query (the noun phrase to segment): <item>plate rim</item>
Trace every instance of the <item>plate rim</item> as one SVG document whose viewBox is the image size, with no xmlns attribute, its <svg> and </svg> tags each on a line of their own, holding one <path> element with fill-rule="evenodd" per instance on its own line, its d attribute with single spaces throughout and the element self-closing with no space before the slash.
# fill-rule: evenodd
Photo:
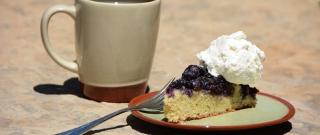
<svg viewBox="0 0 320 135">
<path fill-rule="evenodd" d="M 285 105 L 288 109 L 288 113 L 281 118 L 275 120 L 258 123 L 252 124 L 239 125 L 227 126 L 210 126 L 190 125 L 186 125 L 173 123 L 162 121 L 161 121 L 147 117 L 143 115 L 137 110 L 132 110 L 131 112 L 133 116 L 146 122 L 161 126 L 173 128 L 177 129 L 203 131 L 226 131 L 241 130 L 258 128 L 276 125 L 287 121 L 293 117 L 295 113 L 295 109 L 293 105 L 284 99 L 267 93 L 262 92 L 258 92 L 257 94 L 269 97 L 278 101 Z M 157 90 L 153 92 L 149 93 L 136 97 L 130 101 L 128 105 L 129 107 L 146 99 L 151 97 L 157 93 Z"/>
</svg>

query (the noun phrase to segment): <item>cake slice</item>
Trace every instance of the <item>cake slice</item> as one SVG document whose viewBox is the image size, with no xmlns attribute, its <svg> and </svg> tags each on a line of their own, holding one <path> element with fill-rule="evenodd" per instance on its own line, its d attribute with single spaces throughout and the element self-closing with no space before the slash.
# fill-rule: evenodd
<svg viewBox="0 0 320 135">
<path fill-rule="evenodd" d="M 248 85 L 244 85 L 234 84 L 227 81 L 220 75 L 216 77 L 210 74 L 205 67 L 196 65 L 190 65 L 184 71 L 181 78 L 171 83 L 167 89 L 164 101 L 164 114 L 166 119 L 170 122 L 182 122 L 187 120 L 198 119 L 217 115 L 228 112 L 234 111 L 240 109 L 251 107 L 255 107 L 256 103 L 256 93 L 259 91 L 255 88 L 252 88 Z"/>
</svg>

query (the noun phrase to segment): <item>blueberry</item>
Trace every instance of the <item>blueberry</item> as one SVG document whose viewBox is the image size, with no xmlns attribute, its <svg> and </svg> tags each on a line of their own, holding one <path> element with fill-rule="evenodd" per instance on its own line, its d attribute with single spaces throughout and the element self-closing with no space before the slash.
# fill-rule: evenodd
<svg viewBox="0 0 320 135">
<path fill-rule="evenodd" d="M 193 88 L 193 83 L 190 81 L 182 79 L 179 80 L 179 81 L 184 88 L 187 89 L 193 89 L 194 87 Z"/>
<path fill-rule="evenodd" d="M 192 81 L 192 84 L 195 90 L 196 88 L 197 90 L 202 88 L 203 86 L 203 82 L 202 84 L 201 78 L 197 78 L 197 79 Z"/>
<path fill-rule="evenodd" d="M 171 83 L 169 87 L 171 87 L 177 89 L 181 88 L 182 86 L 179 82 L 179 80 L 175 80 L 175 81 Z"/>
<path fill-rule="evenodd" d="M 170 87 L 169 86 L 166 90 L 166 94 L 170 97 L 173 97 L 175 95 L 173 93 L 174 89 Z"/>
<path fill-rule="evenodd" d="M 207 70 L 204 68 L 200 66 L 196 65 L 189 65 L 185 70 L 182 75 L 182 78 L 186 80 L 193 80 L 197 78 L 206 74 Z"/>
<path fill-rule="evenodd" d="M 210 91 L 210 93 L 217 95 L 226 95 L 224 96 L 231 95 L 233 93 L 233 89 L 232 84 L 226 81 L 223 77 L 219 75 L 220 76 L 215 77 L 211 75 L 206 75 L 197 79 L 201 80 L 202 84 L 202 89 L 209 91 Z"/>
<path fill-rule="evenodd" d="M 207 84 L 205 87 L 206 89 L 211 90 L 213 91 L 217 89 L 217 87 L 215 85 L 211 84 Z"/>
<path fill-rule="evenodd" d="M 224 90 L 219 88 L 220 87 L 216 87 L 216 89 L 214 89 L 213 88 L 212 93 L 218 95 L 222 95 Z"/>
</svg>

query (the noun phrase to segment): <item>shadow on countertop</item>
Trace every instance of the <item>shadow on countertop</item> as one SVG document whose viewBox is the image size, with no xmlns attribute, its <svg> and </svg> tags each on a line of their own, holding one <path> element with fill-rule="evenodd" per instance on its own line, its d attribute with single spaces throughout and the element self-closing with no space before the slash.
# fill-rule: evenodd
<svg viewBox="0 0 320 135">
<path fill-rule="evenodd" d="M 123 124 L 125 125 L 120 125 L 108 128 L 104 128 L 95 130 L 91 130 L 83 135 L 93 135 L 97 133 L 101 133 L 106 132 L 109 130 L 117 129 L 118 128 L 122 128 L 130 125 L 127 124 Z"/>
<path fill-rule="evenodd" d="M 81 86 L 81 84 L 78 79 L 79 78 L 74 77 L 72 78 L 70 78 L 65 81 L 64 82 L 62 85 L 56 84 L 39 84 L 33 87 L 34 91 L 35 91 L 42 94 L 53 95 L 58 95 L 69 94 L 77 96 L 81 98 L 89 99 L 83 94 Z"/>
<path fill-rule="evenodd" d="M 174 129 L 160 126 L 149 123 L 148 123 L 137 118 L 130 114 L 127 118 L 127 122 L 132 128 L 133 129 L 146 134 L 157 135 L 164 135 L 168 134 L 181 135 L 195 135 L 199 134 L 204 135 L 251 135 L 283 135 L 288 132 L 292 129 L 292 125 L 289 121 L 273 126 L 248 130 L 235 131 L 221 132 L 223 131 L 215 132 L 201 132 L 189 131 Z"/>
<path fill-rule="evenodd" d="M 34 91 L 35 91 L 42 94 L 51 95 L 62 95 L 69 94 L 77 96 L 81 98 L 87 99 L 88 100 L 92 100 L 88 98 L 83 94 L 83 85 L 79 80 L 77 77 L 72 77 L 74 78 L 70 78 L 65 81 L 64 82 L 62 85 L 56 84 L 49 84 L 51 83 L 45 84 L 39 84 L 33 87 Z M 150 92 L 150 88 L 148 84 L 147 87 L 145 91 L 145 93 L 149 93 Z M 99 102 L 98 100 L 97 102 Z"/>
</svg>

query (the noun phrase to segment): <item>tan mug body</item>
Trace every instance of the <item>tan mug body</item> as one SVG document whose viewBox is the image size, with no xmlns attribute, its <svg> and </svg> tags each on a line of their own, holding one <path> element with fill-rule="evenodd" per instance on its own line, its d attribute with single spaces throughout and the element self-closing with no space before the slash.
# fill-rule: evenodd
<svg viewBox="0 0 320 135">
<path fill-rule="evenodd" d="M 106 87 L 108 91 L 121 91 L 122 86 L 130 93 L 130 86 L 136 87 L 142 85 L 139 89 L 145 89 L 150 72 L 156 44 L 159 23 L 160 9 L 160 0 L 90 0 L 77 0 L 74 5 L 57 5 L 49 8 L 43 15 L 41 22 L 41 33 L 43 44 L 50 57 L 59 65 L 71 71 L 79 74 L 79 78 L 82 83 L 91 87 L 98 87 L 101 92 Z M 75 19 L 76 51 L 77 58 L 75 62 L 65 60 L 53 51 L 48 36 L 48 24 L 52 16 L 59 12 L 66 13 Z M 105 99 L 96 99 L 100 101 Z M 95 90 L 92 88 L 91 93 Z M 108 94 L 113 94 L 109 92 Z M 129 95 L 119 95 L 127 96 Z"/>
</svg>

